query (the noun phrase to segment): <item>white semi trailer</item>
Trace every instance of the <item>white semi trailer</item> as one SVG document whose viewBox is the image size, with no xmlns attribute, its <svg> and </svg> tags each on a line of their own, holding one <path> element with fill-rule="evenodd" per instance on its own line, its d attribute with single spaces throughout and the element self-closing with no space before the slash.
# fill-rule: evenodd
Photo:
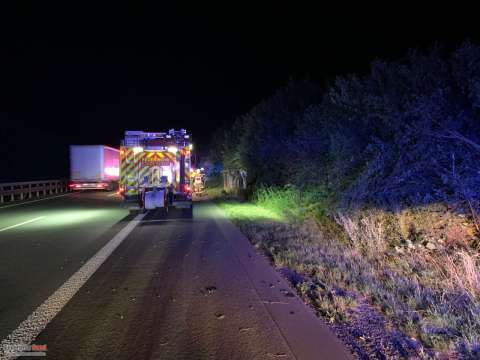
<svg viewBox="0 0 480 360">
<path fill-rule="evenodd" d="M 119 163 L 120 159 L 119 150 L 105 145 L 70 145 L 70 188 L 75 191 L 86 190 L 113 190 L 118 187 L 119 175 Z"/>
</svg>

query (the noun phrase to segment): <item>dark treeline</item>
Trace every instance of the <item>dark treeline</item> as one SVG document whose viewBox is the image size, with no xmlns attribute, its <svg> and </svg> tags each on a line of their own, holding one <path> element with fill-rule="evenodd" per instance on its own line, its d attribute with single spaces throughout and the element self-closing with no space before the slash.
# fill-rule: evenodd
<svg viewBox="0 0 480 360">
<path fill-rule="evenodd" d="M 379 60 L 373 61 L 368 75 L 339 77 L 331 86 L 323 87 L 311 80 L 293 81 L 230 125 L 219 130 L 214 138 L 211 157 L 226 169 L 245 169 L 248 173 L 248 185 L 250 194 L 259 186 L 285 186 L 290 184 L 301 189 L 317 189 L 330 195 L 343 207 L 381 206 L 391 208 L 440 202 L 455 203 L 461 200 L 478 209 L 480 181 L 480 47 L 466 42 L 452 53 L 438 46 L 426 52 L 413 51 L 402 61 L 386 62 Z"/>
</svg>

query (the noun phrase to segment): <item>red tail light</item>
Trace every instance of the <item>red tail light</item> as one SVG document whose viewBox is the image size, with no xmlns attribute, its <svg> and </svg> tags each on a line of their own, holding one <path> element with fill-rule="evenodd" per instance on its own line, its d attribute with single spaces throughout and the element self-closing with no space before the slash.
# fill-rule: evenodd
<svg viewBox="0 0 480 360">
<path fill-rule="evenodd" d="M 191 187 L 188 185 L 184 185 L 184 192 L 191 192 Z"/>
</svg>

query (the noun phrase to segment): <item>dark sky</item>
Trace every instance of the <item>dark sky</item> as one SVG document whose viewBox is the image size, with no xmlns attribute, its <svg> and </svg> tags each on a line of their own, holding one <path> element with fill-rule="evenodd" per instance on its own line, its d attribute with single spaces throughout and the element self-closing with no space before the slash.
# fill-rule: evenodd
<svg viewBox="0 0 480 360">
<path fill-rule="evenodd" d="M 320 81 L 331 81 L 336 75 L 367 71 L 369 62 L 375 58 L 394 59 L 404 57 L 408 48 L 424 48 L 438 41 L 454 47 L 466 39 L 478 42 L 477 22 L 467 16 L 475 14 L 474 10 L 445 8 L 443 13 L 421 12 L 404 3 L 400 9 L 390 5 L 379 15 L 367 9 L 323 9 L 304 7 L 287 8 L 272 2 L 262 6 L 233 5 L 227 1 L 225 7 L 200 5 L 177 1 L 158 1 L 151 4 L 97 1 L 90 6 L 83 2 L 64 1 L 61 5 L 47 5 L 47 1 L 15 2 L 16 8 L 3 8 L 0 14 L 1 31 L 0 36 L 0 180 L 20 180 L 63 176 L 68 174 L 68 144 L 104 144 L 118 146 L 124 130 L 164 131 L 170 128 L 187 128 L 201 150 L 205 150 L 211 131 L 221 123 L 232 121 L 291 79 L 308 77 Z"/>
</svg>

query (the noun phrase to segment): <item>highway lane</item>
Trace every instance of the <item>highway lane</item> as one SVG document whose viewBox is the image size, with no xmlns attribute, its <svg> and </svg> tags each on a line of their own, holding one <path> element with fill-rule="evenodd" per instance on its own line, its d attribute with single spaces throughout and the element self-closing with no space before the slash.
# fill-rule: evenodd
<svg viewBox="0 0 480 360">
<path fill-rule="evenodd" d="M 122 208 L 119 197 L 103 192 L 92 192 L 88 193 L 78 193 L 36 202 L 27 203 L 12 207 L 0 208 L 0 340 L 6 336 L 38 306 L 60 286 L 124 226 L 128 218 L 129 212 Z"/>
<path fill-rule="evenodd" d="M 251 246 L 248 241 L 225 217 L 219 208 L 208 202 L 195 204 L 193 219 L 177 211 L 170 212 L 167 218 L 155 212 L 149 212 L 139 224 L 36 339 L 34 344 L 46 344 L 48 359 L 347 359 L 350 355 L 319 319 L 293 293 L 286 283 Z"/>
</svg>

